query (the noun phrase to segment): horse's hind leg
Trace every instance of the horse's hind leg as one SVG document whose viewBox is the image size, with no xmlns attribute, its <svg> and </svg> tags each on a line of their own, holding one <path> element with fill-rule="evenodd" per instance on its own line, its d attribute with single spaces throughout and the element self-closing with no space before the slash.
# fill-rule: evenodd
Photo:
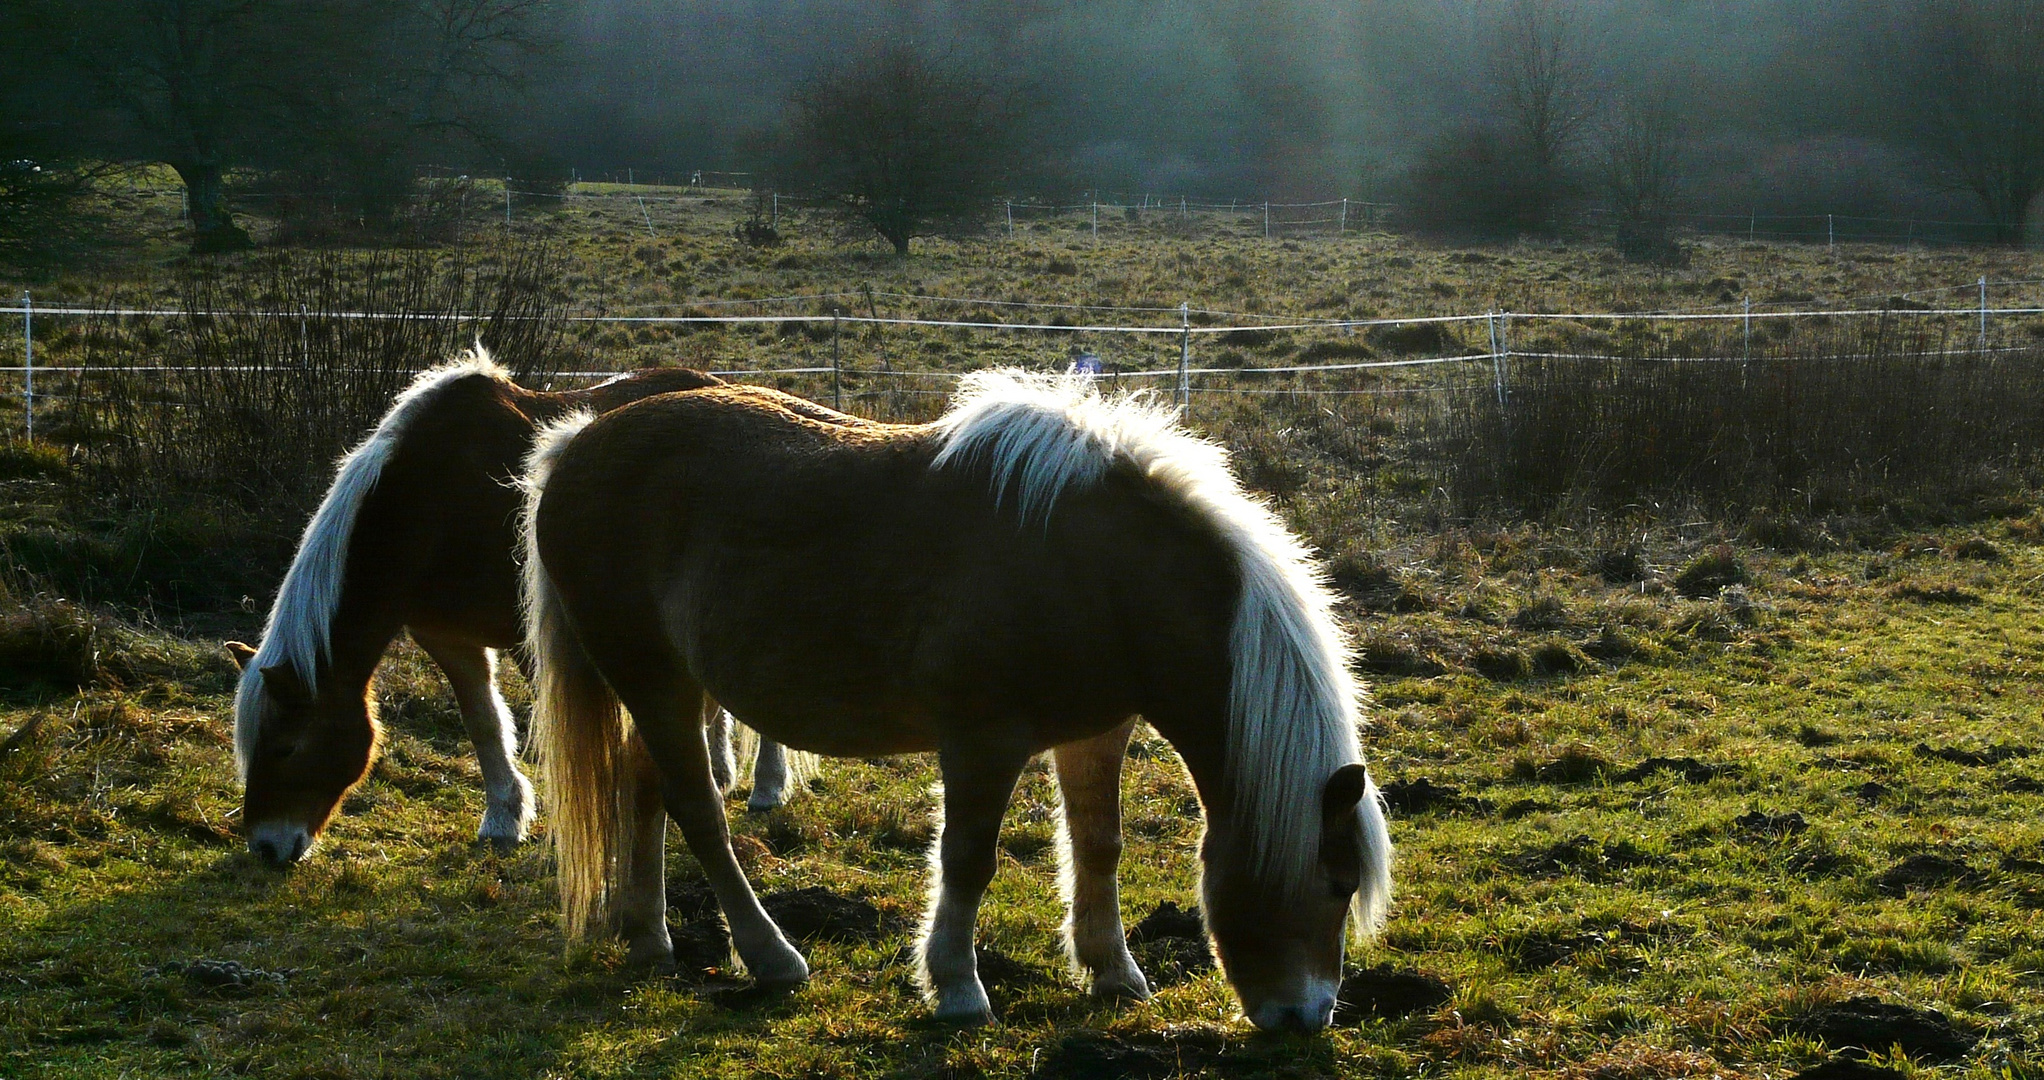
<svg viewBox="0 0 2044 1080">
<path fill-rule="evenodd" d="M 514 763 L 517 743 L 516 726 L 496 684 L 496 651 L 463 642 L 413 632 L 413 638 L 447 675 L 466 728 L 475 748 L 486 792 L 486 807 L 477 839 L 507 849 L 524 839 L 535 812 L 532 786 Z"/>
<path fill-rule="evenodd" d="M 999 827 L 1018 777 L 1030 754 L 989 747 L 970 748 L 946 747 L 940 752 L 944 818 L 938 844 L 938 876 L 922 942 L 920 972 L 939 1019 L 978 1024 L 992 1020 L 991 1006 L 978 976 L 974 940 L 977 910 L 996 868 Z"/>
<path fill-rule="evenodd" d="M 780 806 L 786 801 L 789 773 L 785 747 L 761 735 L 758 740 L 752 791 L 746 803 L 749 811 L 764 811 Z"/>
<path fill-rule="evenodd" d="M 1058 747 L 1053 751 L 1061 794 L 1066 861 L 1061 875 L 1069 906 L 1067 945 L 1076 964 L 1091 976 L 1094 995 L 1146 1000 L 1151 990 L 1127 947 L 1119 905 L 1117 871 L 1122 850 L 1120 776 L 1124 754 L 1134 721 L 1108 733 Z"/>
<path fill-rule="evenodd" d="M 728 793 L 735 782 L 736 772 L 732 734 L 733 719 L 727 711 L 711 703 L 705 709 L 705 730 L 713 779 L 720 792 Z"/>
<path fill-rule="evenodd" d="M 619 932 L 627 944 L 629 961 L 663 971 L 674 967 L 672 940 L 666 921 L 667 909 L 665 886 L 665 826 L 667 817 L 662 796 L 663 778 L 641 739 L 634 734 L 627 748 L 627 764 L 620 774 L 629 788 L 621 811 L 633 815 L 632 846 L 622 856 L 628 860 L 620 875 L 622 886 L 616 908 Z"/>
<path fill-rule="evenodd" d="M 770 985 L 798 984 L 809 976 L 806 962 L 763 909 L 731 850 L 723 797 L 712 773 L 703 714 L 716 706 L 670 662 L 628 673 L 611 664 L 603 672 L 628 710 L 663 779 L 662 796 L 668 814 L 674 818 L 705 874 L 724 914 L 735 949 L 757 981 Z"/>
</svg>

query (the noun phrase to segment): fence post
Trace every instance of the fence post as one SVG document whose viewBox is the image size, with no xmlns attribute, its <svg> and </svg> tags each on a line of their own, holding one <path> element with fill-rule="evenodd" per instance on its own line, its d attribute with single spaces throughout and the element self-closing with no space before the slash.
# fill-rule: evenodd
<svg viewBox="0 0 2044 1080">
<path fill-rule="evenodd" d="M 1270 204 L 1266 201 L 1263 208 L 1264 212 L 1264 238 L 1269 239 L 1271 235 Z"/>
<path fill-rule="evenodd" d="M 1979 349 L 1983 354 L 1987 348 L 1987 319 L 1988 315 L 1987 298 L 1987 280 L 1984 275 L 1979 281 Z"/>
<path fill-rule="evenodd" d="M 1744 350 L 1742 363 L 1749 363 L 1751 355 L 1751 345 L 1752 327 L 1750 294 L 1744 300 Z"/>
<path fill-rule="evenodd" d="M 1181 220 L 1189 220 L 1189 214 L 1186 197 L 1181 195 Z"/>
<path fill-rule="evenodd" d="M 1090 203 L 1091 223 L 1091 235 L 1093 240 L 1097 243 L 1098 235 L 1098 203 L 1095 201 Z"/>
<path fill-rule="evenodd" d="M 32 443 L 34 438 L 33 411 L 33 347 L 32 324 L 32 299 L 29 291 L 24 290 L 22 300 L 24 323 L 24 405 L 27 440 Z"/>
<path fill-rule="evenodd" d="M 1349 199 L 1344 197 L 1341 204 L 1339 232 L 1345 233 L 1346 229 L 1346 219 L 1348 215 L 1348 209 Z"/>
<path fill-rule="evenodd" d="M 1831 249 L 1835 249 L 1835 220 L 1834 215 L 1827 213 L 1827 247 Z"/>
<path fill-rule="evenodd" d="M 841 354 L 840 345 L 841 323 L 841 311 L 833 307 L 833 335 L 832 368 L 833 409 L 841 412 Z"/>
<path fill-rule="evenodd" d="M 1749 209 L 1749 243 L 1754 242 L 1757 223 L 1757 210 L 1753 210 Z"/>
<path fill-rule="evenodd" d="M 650 213 L 642 196 L 635 196 L 641 208 L 643 217 L 650 236 L 656 238 L 658 235 L 650 219 Z"/>
<path fill-rule="evenodd" d="M 1189 411 L 1190 395 L 1189 364 L 1189 301 L 1181 303 L 1181 353 L 1179 365 L 1179 395 L 1181 415 Z"/>
<path fill-rule="evenodd" d="M 1004 203 L 1004 210 L 1006 218 L 1007 234 L 1011 240 L 1014 233 L 1014 224 L 1012 210 L 1012 201 L 1007 199 Z"/>
<path fill-rule="evenodd" d="M 771 192 L 771 217 L 770 226 L 777 229 L 778 225 L 778 191 Z"/>
<path fill-rule="evenodd" d="M 1500 339 L 1498 314 L 1495 310 L 1487 312 L 1487 318 L 1490 348 L 1493 361 L 1495 390 L 1499 407 L 1502 412 L 1505 405 L 1505 364 L 1504 355 L 1500 347 Z"/>
</svg>

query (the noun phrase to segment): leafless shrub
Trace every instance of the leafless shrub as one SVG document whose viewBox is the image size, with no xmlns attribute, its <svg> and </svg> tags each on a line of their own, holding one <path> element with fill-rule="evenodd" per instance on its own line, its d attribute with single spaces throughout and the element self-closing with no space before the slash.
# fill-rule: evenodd
<svg viewBox="0 0 2044 1080">
<path fill-rule="evenodd" d="M 177 282 L 183 314 L 162 323 L 89 327 L 84 345 L 92 371 L 75 389 L 71 422 L 84 452 L 83 470 L 95 490 L 160 506 L 184 496 L 216 497 L 290 521 L 315 501 L 337 455 L 363 435 L 415 373 L 479 341 L 511 371 L 528 380 L 550 374 L 561 360 L 564 326 L 552 250 L 538 245 L 493 255 L 409 253 L 271 253 L 238 267 L 194 266 Z"/>
<path fill-rule="evenodd" d="M 1892 317 L 1780 324 L 1781 331 L 1754 335 L 1748 360 L 1741 325 L 1732 321 L 1716 332 L 1685 330 L 1681 339 L 1622 326 L 1605 345 L 1626 359 L 1512 357 L 1503 407 L 1489 388 L 1468 395 L 1433 429 L 1458 498 L 1472 510 L 1503 507 L 1530 513 L 1608 512 L 1643 503 L 1679 504 L 1736 512 L 1760 508 L 1811 514 L 1903 509 L 1935 515 L 2031 484 L 2044 460 L 2044 351 L 2024 345 L 1981 350 L 1970 322 Z"/>
</svg>

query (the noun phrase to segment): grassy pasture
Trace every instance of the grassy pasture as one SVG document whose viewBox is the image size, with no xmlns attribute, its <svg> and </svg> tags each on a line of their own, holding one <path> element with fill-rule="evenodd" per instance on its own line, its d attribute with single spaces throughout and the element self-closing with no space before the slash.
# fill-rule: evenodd
<svg viewBox="0 0 2044 1080">
<path fill-rule="evenodd" d="M 1137 949 L 1160 993 L 1144 1006 L 1092 1005 L 1059 956 L 1053 783 L 1041 768 L 1024 778 L 981 929 L 1000 1024 L 959 1032 L 927 1021 L 902 952 L 922 903 L 931 768 L 921 760 L 829 763 L 811 793 L 766 817 L 734 811 L 740 854 L 762 894 L 820 886 L 878 909 L 878 934 L 806 944 L 815 979 L 787 998 L 761 998 L 709 950 L 675 977 L 647 978 L 607 946 L 563 956 L 544 845 L 502 854 L 469 846 L 482 795 L 451 701 L 420 655 L 406 647 L 382 674 L 388 751 L 311 860 L 286 875 L 263 870 L 241 853 L 226 721 L 230 675 L 218 637 L 252 632 L 253 611 L 190 581 L 191 610 L 147 605 L 149 580 L 207 567 L 206 539 L 253 525 L 169 505 L 145 529 L 71 489 L 84 482 L 64 453 L 10 450 L 0 464 L 0 763 L 0 1074 L 31 1076 L 1180 1076 L 1789 1076 L 1837 1051 L 1813 1033 L 1822 1008 L 1862 996 L 1941 1013 L 1978 1042 L 1949 1063 L 1872 1046 L 1872 1061 L 1913 1076 L 2038 1077 L 2044 1017 L 2044 511 L 2012 495 L 1935 518 L 1697 520 L 1672 507 L 1542 523 L 1471 518 L 1444 500 L 1401 443 L 1403 421 L 1381 399 L 1196 398 L 1192 420 L 1236 448 L 1243 470 L 1330 559 L 1377 700 L 1365 745 L 1381 784 L 1394 786 L 1399 896 L 1386 937 L 1351 960 L 1445 980 L 1450 999 L 1404 1016 L 1364 1018 L 1318 1037 L 1259 1037 L 1235 1019 L 1224 982 L 1169 940 Z M 569 261 L 559 285 L 575 301 L 619 310 L 831 290 L 889 313 L 956 310 L 881 293 L 1340 315 L 1687 306 L 1771 298 L 1803 304 L 2040 274 L 2026 253 L 1803 248 L 1703 241 L 1685 271 L 1631 269 L 1590 247 L 1443 250 L 1384 235 L 1291 238 L 1105 223 L 1097 248 L 1073 220 L 978 242 L 934 242 L 905 264 L 792 232 L 786 247 L 756 251 L 730 239 L 743 202 L 734 195 L 688 219 L 653 209 L 654 239 L 630 204 L 519 212 L 518 231 L 555 234 Z M 1197 816 L 1170 750 L 1146 732 L 1126 773 L 1125 918 L 1195 901 Z M 830 339 L 812 332 L 598 328 L 578 343 L 577 362 L 737 365 L 827 357 Z M 862 368 L 1052 362 L 1077 342 L 1116 362 L 1163 343 L 888 330 L 845 335 L 846 356 Z M 174 296 L 174 268 L 144 249 L 99 270 L 35 281 L 38 297 Z M 699 942 L 707 930 L 695 868 L 676 847 L 673 920 Z M 854 411 L 913 416 L 936 402 L 858 379 Z M 1298 335 L 1202 346 L 1267 364 L 1315 346 Z M 92 565 L 97 606 L 57 602 L 48 571 Z M 246 556 L 258 583 L 279 571 L 267 550 Z"/>
</svg>

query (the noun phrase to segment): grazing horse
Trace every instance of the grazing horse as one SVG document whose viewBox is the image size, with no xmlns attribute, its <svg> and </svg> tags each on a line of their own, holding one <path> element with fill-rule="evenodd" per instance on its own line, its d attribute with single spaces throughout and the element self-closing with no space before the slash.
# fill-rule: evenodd
<svg viewBox="0 0 2044 1080">
<path fill-rule="evenodd" d="M 245 788 L 244 819 L 250 851 L 272 863 L 289 864 L 302 856 L 373 761 L 378 737 L 368 685 L 389 644 L 405 629 L 447 675 L 479 761 L 488 800 L 478 839 L 508 845 L 522 840 L 533 815 L 532 787 L 514 763 L 516 731 L 496 684 L 497 652 L 520 642 L 515 526 L 519 497 L 514 483 L 539 425 L 577 410 L 603 411 L 655 394 L 719 385 L 716 377 L 685 369 L 644 369 L 583 390 L 549 394 L 522 389 L 479 349 L 461 360 L 426 371 L 399 397 L 371 435 L 343 459 L 334 482 L 310 523 L 275 601 L 260 648 L 226 643 L 242 672 L 235 703 L 235 753 Z M 761 741 L 753 805 L 777 805 L 788 773 L 780 747 Z"/>
<path fill-rule="evenodd" d="M 936 883 L 920 941 L 920 974 L 940 1017 L 974 1023 L 991 1017 L 972 946 L 977 909 L 995 868 L 999 824 L 1023 767 L 1038 752 L 1054 753 L 1067 850 L 1068 948 L 1096 994 L 1145 998 L 1149 988 L 1124 943 L 1117 891 L 1120 768 L 1133 718 L 1142 716 L 1179 752 L 1204 806 L 1202 899 L 1216 951 L 1248 1017 L 1261 1028 L 1319 1029 L 1331 1019 L 1348 927 L 1366 936 L 1380 924 L 1390 894 L 1390 843 L 1378 796 L 1359 754 L 1360 691 L 1316 564 L 1270 510 L 1239 487 L 1220 448 L 1180 430 L 1171 412 L 1136 397 L 1101 398 L 1081 382 L 994 371 L 969 377 L 951 411 L 930 425 L 835 426 L 809 417 L 784 393 L 735 386 L 659 396 L 598 416 L 576 414 L 541 432 L 527 472 L 527 642 L 536 668 L 533 740 L 546 779 L 567 931 L 575 937 L 621 918 L 628 937 L 648 924 L 639 890 L 659 876 L 637 860 L 635 830 L 665 805 L 709 877 L 743 962 L 765 984 L 806 979 L 807 964 L 761 907 L 732 854 L 701 723 L 705 697 L 725 703 L 766 736 L 825 755 L 860 756 L 936 751 L 943 783 Z M 658 770 L 630 769 L 624 749 L 636 735 Z"/>
</svg>

